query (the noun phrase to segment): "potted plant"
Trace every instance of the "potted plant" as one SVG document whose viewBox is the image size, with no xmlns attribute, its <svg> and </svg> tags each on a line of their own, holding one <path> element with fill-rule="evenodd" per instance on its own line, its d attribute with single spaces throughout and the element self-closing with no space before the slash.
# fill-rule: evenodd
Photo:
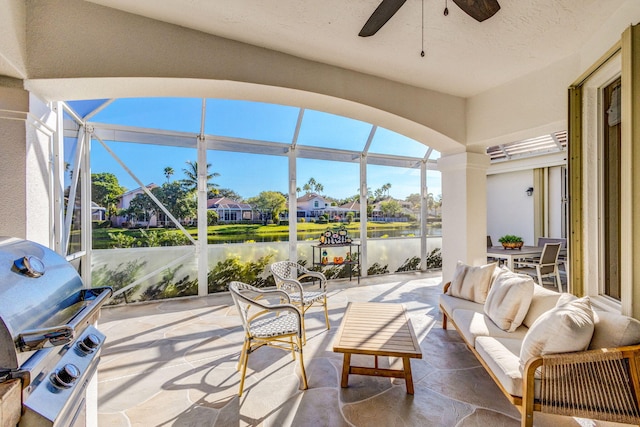
<svg viewBox="0 0 640 427">
<path fill-rule="evenodd" d="M 518 236 L 512 235 L 505 235 L 499 238 L 499 242 L 502 243 L 503 247 L 506 249 L 521 249 L 524 243 L 522 238 Z"/>
</svg>

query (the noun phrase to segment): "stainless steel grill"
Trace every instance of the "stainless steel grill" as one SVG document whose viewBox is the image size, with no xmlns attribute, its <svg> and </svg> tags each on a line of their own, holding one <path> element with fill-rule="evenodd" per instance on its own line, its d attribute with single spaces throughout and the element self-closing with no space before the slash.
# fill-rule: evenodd
<svg viewBox="0 0 640 427">
<path fill-rule="evenodd" d="M 100 309 L 112 294 L 111 287 L 86 289 L 75 268 L 62 257 L 46 247 L 30 241 L 7 237 L 0 237 L 0 382 L 16 378 L 22 379 L 22 392 L 23 412 L 20 422 L 21 426 L 62 426 L 80 425 L 84 413 L 86 388 L 96 372 L 101 349 L 106 337 L 93 326 L 99 315 Z"/>
</svg>

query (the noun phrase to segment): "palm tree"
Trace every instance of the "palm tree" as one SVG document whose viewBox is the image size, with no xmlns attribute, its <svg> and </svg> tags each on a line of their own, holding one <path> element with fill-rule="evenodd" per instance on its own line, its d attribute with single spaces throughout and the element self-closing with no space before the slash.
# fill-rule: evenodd
<svg viewBox="0 0 640 427">
<path fill-rule="evenodd" d="M 308 182 L 303 185 L 303 189 L 307 194 L 315 190 L 315 189 L 318 184 L 316 180 L 312 177 L 308 180 Z"/>
<path fill-rule="evenodd" d="M 182 184 L 185 189 L 190 192 L 194 192 L 197 191 L 198 183 L 198 173 L 197 162 L 190 161 L 186 161 L 187 167 L 183 169 L 183 173 L 185 174 L 186 178 L 181 181 Z M 217 193 L 218 184 L 213 183 L 209 182 L 212 178 L 221 176 L 218 172 L 209 173 L 210 163 L 206 163 L 206 169 L 207 173 L 206 178 L 207 186 L 207 190 L 212 192 Z"/>
<path fill-rule="evenodd" d="M 381 189 L 382 189 L 382 191 L 388 198 L 389 196 L 389 191 L 391 187 L 391 183 L 386 183 L 388 184 L 384 184 Z"/>
<path fill-rule="evenodd" d="M 173 168 L 169 166 L 168 166 L 164 168 L 164 174 L 168 183 L 170 180 L 170 178 L 175 172 Z"/>
</svg>

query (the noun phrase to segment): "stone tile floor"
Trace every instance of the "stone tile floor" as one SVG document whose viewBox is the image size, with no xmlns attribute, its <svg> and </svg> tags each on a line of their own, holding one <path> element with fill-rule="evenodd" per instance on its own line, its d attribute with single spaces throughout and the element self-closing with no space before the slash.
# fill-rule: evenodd
<svg viewBox="0 0 640 427">
<path fill-rule="evenodd" d="M 293 361 L 290 353 L 278 349 L 261 348 L 250 356 L 244 395 L 238 399 L 239 374 L 236 367 L 244 333 L 235 307 L 228 293 L 204 297 L 104 308 L 99 322 L 100 329 L 108 335 L 98 373 L 99 425 L 113 427 L 146 426 L 433 426 L 520 426 L 520 413 L 509 403 L 454 330 L 442 330 L 438 307 L 441 279 L 440 273 L 410 273 L 365 278 L 359 286 L 356 281 L 332 281 L 329 285 L 330 330 L 325 330 L 324 315 L 320 307 L 311 309 L 306 316 L 307 338 L 304 353 L 309 389 L 302 392 L 297 361 Z M 340 388 L 342 354 L 332 353 L 332 342 L 349 301 L 365 301 L 401 303 L 406 307 L 423 351 L 423 360 L 412 359 L 415 395 L 406 395 L 404 380 L 351 375 L 348 388 Z M 616 424 L 535 413 L 535 426 L 612 426 Z M 361 356 L 357 364 L 373 364 L 373 358 Z"/>
</svg>

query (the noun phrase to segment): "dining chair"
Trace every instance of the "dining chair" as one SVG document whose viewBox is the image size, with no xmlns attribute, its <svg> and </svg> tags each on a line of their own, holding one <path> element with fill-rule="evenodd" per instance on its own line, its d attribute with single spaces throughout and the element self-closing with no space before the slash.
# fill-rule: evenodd
<svg viewBox="0 0 640 427">
<path fill-rule="evenodd" d="M 487 257 L 487 261 L 488 263 L 497 262 L 499 266 L 503 265 L 504 261 L 503 259 L 491 257 Z M 487 249 L 488 250 L 493 247 L 492 239 L 490 235 L 486 235 L 487 241 L 486 240 Z"/>
<path fill-rule="evenodd" d="M 303 343 L 306 343 L 306 331 L 304 325 L 304 318 L 307 311 L 310 307 L 317 303 L 324 306 L 325 320 L 327 329 L 330 329 L 328 313 L 326 285 L 327 279 L 323 273 L 309 270 L 303 266 L 295 262 L 287 261 L 280 261 L 271 264 L 270 269 L 273 275 L 277 288 L 288 293 L 292 304 L 296 305 L 302 313 L 303 339 Z M 314 290 L 311 288 L 317 279 L 319 282 L 319 290 Z"/>
<path fill-rule="evenodd" d="M 540 258 L 537 260 L 524 260 L 516 261 L 514 267 L 514 271 L 521 273 L 527 274 L 535 278 L 537 277 L 538 283 L 541 287 L 543 284 L 543 278 L 553 277 L 559 292 L 562 292 L 562 286 L 559 272 L 558 259 L 562 244 L 560 242 L 556 243 L 546 243 L 543 248 Z"/>
<path fill-rule="evenodd" d="M 245 333 L 243 348 L 240 354 L 237 368 L 241 373 L 241 377 L 238 396 L 242 396 L 249 355 L 261 347 L 268 346 L 285 349 L 291 351 L 294 361 L 296 352 L 299 353 L 299 360 L 304 389 L 308 388 L 307 378 L 304 365 L 302 339 L 303 332 L 302 315 L 299 309 L 290 303 L 289 295 L 283 291 L 273 289 L 269 290 L 259 289 L 241 282 L 234 281 L 229 283 L 229 290 L 240 315 Z"/>
</svg>

